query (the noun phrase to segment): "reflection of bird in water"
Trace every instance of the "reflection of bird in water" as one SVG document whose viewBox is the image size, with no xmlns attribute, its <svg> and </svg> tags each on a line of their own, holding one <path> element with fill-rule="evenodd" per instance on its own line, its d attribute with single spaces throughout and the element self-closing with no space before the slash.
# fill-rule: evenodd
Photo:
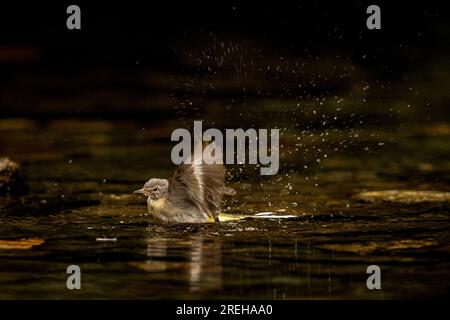
<svg viewBox="0 0 450 320">
<path fill-rule="evenodd" d="M 132 265 L 142 270 L 153 273 L 158 277 L 157 274 L 164 273 L 164 279 L 168 280 L 187 281 L 190 290 L 194 291 L 211 289 L 220 287 L 222 277 L 221 244 L 220 240 L 215 238 L 206 239 L 201 235 L 195 234 L 185 238 L 180 238 L 153 236 L 146 239 L 147 246 L 146 251 L 147 258 L 145 262 L 134 262 Z"/>
<path fill-rule="evenodd" d="M 225 187 L 224 183 L 225 177 L 225 168 L 223 164 L 207 164 L 200 159 L 194 158 L 191 164 L 182 164 L 175 172 L 170 180 L 153 178 L 146 182 L 143 188 L 135 191 L 148 197 L 147 201 L 149 213 L 155 218 L 166 223 L 198 223 L 218 221 L 218 210 L 223 195 L 235 195 L 235 190 Z"/>
</svg>

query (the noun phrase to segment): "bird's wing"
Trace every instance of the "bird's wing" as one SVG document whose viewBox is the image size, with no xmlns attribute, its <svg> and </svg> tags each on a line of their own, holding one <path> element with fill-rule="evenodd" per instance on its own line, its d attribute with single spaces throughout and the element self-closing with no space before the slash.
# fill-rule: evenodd
<svg viewBox="0 0 450 320">
<path fill-rule="evenodd" d="M 183 164 L 177 168 L 173 176 L 169 181 L 169 198 L 178 201 L 180 197 L 186 198 L 204 211 L 210 217 L 215 218 L 218 214 L 217 210 L 220 204 L 224 188 L 225 168 L 223 164 L 205 164 L 199 159 L 194 159 L 191 164 Z"/>
</svg>

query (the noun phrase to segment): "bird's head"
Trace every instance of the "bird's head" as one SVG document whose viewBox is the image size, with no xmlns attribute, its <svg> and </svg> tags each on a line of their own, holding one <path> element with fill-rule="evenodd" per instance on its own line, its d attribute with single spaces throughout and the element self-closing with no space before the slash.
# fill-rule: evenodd
<svg viewBox="0 0 450 320">
<path fill-rule="evenodd" d="M 148 181 L 145 184 L 141 189 L 134 191 L 134 193 L 141 194 L 143 194 L 153 200 L 157 200 L 166 197 L 168 194 L 169 184 L 168 180 L 164 179 L 161 179 L 153 178 Z"/>
</svg>

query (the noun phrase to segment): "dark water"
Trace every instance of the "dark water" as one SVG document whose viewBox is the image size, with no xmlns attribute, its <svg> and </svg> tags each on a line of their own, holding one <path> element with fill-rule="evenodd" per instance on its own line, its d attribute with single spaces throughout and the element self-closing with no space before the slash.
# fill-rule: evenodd
<svg viewBox="0 0 450 320">
<path fill-rule="evenodd" d="M 320 129 L 311 136 L 302 138 L 304 145 L 296 151 L 297 131 L 285 131 L 282 135 L 282 167 L 278 176 L 268 179 L 232 167 L 228 181 L 239 192 L 233 200 L 227 199 L 222 211 L 229 216 L 238 218 L 267 211 L 282 215 L 295 215 L 290 219 L 242 219 L 202 225 L 153 225 L 147 220 L 145 199 L 130 193 L 151 176 L 167 177 L 174 168 L 169 157 L 171 145 L 166 138 L 175 124 L 166 121 L 150 127 L 128 120 L 97 121 L 57 119 L 45 122 L 22 119 L 0 120 L 0 144 L 3 152 L 21 163 L 30 191 L 21 198 L 3 198 L 0 210 L 0 240 L 39 239 L 45 241 L 28 249 L 0 248 L 0 298 L 127 298 L 142 299 L 165 298 L 272 298 L 283 299 L 306 298 L 372 298 L 377 299 L 443 296 L 449 293 L 450 222 L 448 194 L 440 194 L 444 199 L 414 202 L 415 196 L 389 201 L 363 201 L 354 196 L 360 192 L 378 190 L 420 190 L 449 191 L 448 126 L 433 123 L 410 131 L 395 131 L 390 128 L 362 128 L 352 147 L 333 153 L 333 144 L 349 138 L 349 129 L 343 129 L 330 133 L 328 142 L 320 143 Z M 66 267 L 72 264 L 80 265 L 82 272 L 82 291 L 66 289 Z M 368 290 L 366 268 L 373 263 L 382 268 L 382 290 Z M 308 143 L 322 150 L 320 163 L 306 151 Z"/>
</svg>

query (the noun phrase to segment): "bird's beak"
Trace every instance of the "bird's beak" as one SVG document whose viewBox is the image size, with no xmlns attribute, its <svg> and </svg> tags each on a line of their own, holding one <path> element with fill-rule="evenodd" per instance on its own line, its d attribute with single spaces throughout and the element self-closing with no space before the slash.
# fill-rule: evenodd
<svg viewBox="0 0 450 320">
<path fill-rule="evenodd" d="M 144 188 L 137 190 L 132 193 L 139 194 L 145 194 L 145 192 Z"/>
</svg>

